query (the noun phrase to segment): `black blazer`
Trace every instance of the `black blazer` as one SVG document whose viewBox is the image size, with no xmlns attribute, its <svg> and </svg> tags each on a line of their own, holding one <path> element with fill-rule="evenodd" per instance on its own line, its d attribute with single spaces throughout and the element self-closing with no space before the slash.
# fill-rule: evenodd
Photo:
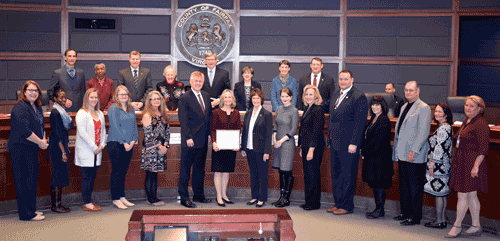
<svg viewBox="0 0 500 241">
<path fill-rule="evenodd" d="M 128 67 L 119 71 L 118 76 L 118 85 L 125 85 L 131 94 L 132 96 L 132 102 L 141 102 L 145 104 L 145 100 L 150 91 L 152 91 L 152 83 L 150 70 L 146 68 L 139 66 L 138 76 L 139 80 L 139 84 L 137 88 L 135 86 L 135 81 L 129 65 Z"/>
<path fill-rule="evenodd" d="M 394 112 L 394 117 L 398 118 L 400 113 L 401 109 L 405 102 L 404 99 L 396 95 L 393 95 L 394 97 L 390 103 L 388 105 L 389 109 L 392 109 Z"/>
<path fill-rule="evenodd" d="M 373 116 L 367 125 L 367 129 L 365 131 L 365 137 L 362 143 L 361 147 L 362 151 L 362 155 L 366 157 L 381 156 L 385 156 L 387 159 L 392 160 L 391 133 L 391 124 L 389 118 L 385 115 L 381 114 L 377 119 L 375 123 L 370 127 L 370 125 L 373 121 Z"/>
<path fill-rule="evenodd" d="M 216 67 L 215 68 L 215 72 L 214 76 L 213 85 L 214 86 L 210 87 L 210 84 L 207 67 L 200 70 L 200 72 L 204 74 L 204 82 L 202 90 L 208 92 L 209 96 L 213 98 L 219 98 L 222 93 L 225 89 L 231 89 L 231 86 L 229 76 L 229 72 L 223 69 Z"/>
<path fill-rule="evenodd" d="M 319 106 L 313 104 L 310 111 L 305 110 L 302 117 L 300 121 L 300 127 L 298 145 L 304 148 L 312 147 L 325 146 L 325 138 L 323 133 L 323 129 L 325 121 L 325 114 L 323 108 Z"/>
<path fill-rule="evenodd" d="M 234 89 L 234 95 L 236 99 L 236 108 L 240 111 L 246 111 L 246 98 L 245 93 L 244 80 L 241 81 L 235 84 Z M 251 91 L 256 88 L 261 89 L 261 84 L 257 82 L 253 81 L 251 81 Z M 250 103 L 249 108 L 253 108 L 253 105 L 250 99 Z"/>
<path fill-rule="evenodd" d="M 193 148 L 203 148 L 207 143 L 208 136 L 210 132 L 211 118 L 212 111 L 210 99 L 208 93 L 202 90 L 201 92 L 205 107 L 205 111 L 203 112 L 198 100 L 198 99 L 192 89 L 191 90 L 182 95 L 179 101 L 178 113 L 178 117 L 181 127 L 181 147 L 188 147 L 186 141 L 193 138 L 194 144 Z"/>
<path fill-rule="evenodd" d="M 321 78 L 319 81 L 318 88 L 320 92 L 320 94 L 323 100 L 323 103 L 327 103 L 330 99 L 331 95 L 335 90 L 335 86 L 334 78 L 325 73 L 321 72 Z M 308 74 L 303 76 L 299 79 L 299 83 L 297 99 L 297 109 L 300 110 L 306 110 L 304 105 L 302 101 L 303 91 L 304 87 L 309 84 L 311 84 L 311 73 Z"/>
<path fill-rule="evenodd" d="M 266 154 L 271 154 L 272 147 L 271 142 L 273 130 L 273 120 L 272 113 L 268 111 L 263 107 L 262 107 L 255 122 L 253 130 L 253 147 L 253 151 Z M 241 140 L 242 140 L 241 150 L 247 150 L 248 132 L 250 121 L 254 108 L 250 108 L 245 114 Z"/>
<path fill-rule="evenodd" d="M 11 149 L 12 145 L 23 145 L 28 146 L 34 148 L 38 148 L 37 144 L 26 139 L 34 133 L 36 135 L 41 139 L 43 139 L 45 130 L 44 126 L 43 121 L 39 121 L 35 112 L 31 104 L 23 101 L 18 101 L 14 106 L 11 112 L 11 130 L 9 135 L 8 144 L 8 148 Z M 41 106 L 36 108 L 38 112 L 43 113 Z"/>
<path fill-rule="evenodd" d="M 340 90 L 335 91 L 328 105 L 329 113 L 328 130 L 327 134 L 332 137 L 329 140 L 330 147 L 334 150 L 338 150 L 347 151 L 349 144 L 355 145 L 359 148 L 363 139 L 364 131 L 368 113 L 368 106 L 367 99 L 364 93 L 360 91 L 353 86 L 341 103 L 340 103 L 335 111 L 334 106 L 340 94 Z"/>
<path fill-rule="evenodd" d="M 66 153 L 69 153 L 68 145 L 69 143 L 69 138 L 68 131 L 74 128 L 75 127 L 73 123 L 74 122 L 71 122 L 68 129 L 65 128 L 62 118 L 58 110 L 54 108 L 51 112 L 50 117 L 50 124 L 52 131 L 50 135 L 49 136 L 49 145 L 48 152 L 50 152 L 50 149 L 54 146 L 59 149 L 58 144 L 60 142 L 62 143 Z"/>
<path fill-rule="evenodd" d="M 65 91 L 67 99 L 71 100 L 72 104 L 71 108 L 67 109 L 68 112 L 76 112 L 82 107 L 83 103 L 83 98 L 85 94 L 86 90 L 85 75 L 83 70 L 75 67 L 77 81 L 74 90 L 69 81 L 69 75 L 66 70 L 65 66 L 56 70 L 53 73 L 48 91 L 48 96 L 53 96 L 54 90 L 56 86 L 59 86 Z"/>
</svg>

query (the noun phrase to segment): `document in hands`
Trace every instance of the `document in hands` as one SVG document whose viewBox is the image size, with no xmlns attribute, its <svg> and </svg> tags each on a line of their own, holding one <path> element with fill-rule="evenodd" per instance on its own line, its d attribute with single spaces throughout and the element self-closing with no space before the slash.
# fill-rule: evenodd
<svg viewBox="0 0 500 241">
<path fill-rule="evenodd" d="M 224 150 L 230 150 L 239 149 L 240 147 L 240 130 L 217 130 L 216 133 L 217 139 L 216 141 L 219 148 L 219 149 Z"/>
</svg>

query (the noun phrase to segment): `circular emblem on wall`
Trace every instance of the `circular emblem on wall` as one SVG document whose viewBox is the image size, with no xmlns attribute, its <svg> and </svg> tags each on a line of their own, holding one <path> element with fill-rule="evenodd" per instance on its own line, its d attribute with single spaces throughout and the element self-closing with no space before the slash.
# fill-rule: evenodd
<svg viewBox="0 0 500 241">
<path fill-rule="evenodd" d="M 217 54 L 218 63 L 223 62 L 229 55 L 234 47 L 235 37 L 235 27 L 234 22 L 230 15 L 221 8 L 215 5 L 209 4 L 199 4 L 191 7 L 182 14 L 177 21 L 175 26 L 174 37 L 177 48 L 183 57 L 190 63 L 196 66 L 205 67 L 205 53 L 210 52 Z"/>
</svg>

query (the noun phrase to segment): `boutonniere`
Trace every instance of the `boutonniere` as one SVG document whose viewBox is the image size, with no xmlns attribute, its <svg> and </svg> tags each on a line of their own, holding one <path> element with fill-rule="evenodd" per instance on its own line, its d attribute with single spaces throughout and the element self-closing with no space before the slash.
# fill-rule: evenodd
<svg viewBox="0 0 500 241">
<path fill-rule="evenodd" d="M 347 96 L 344 98 L 348 99 L 350 97 Z"/>
<path fill-rule="evenodd" d="M 259 117 L 263 116 L 261 115 L 263 114 L 259 114 Z"/>
</svg>

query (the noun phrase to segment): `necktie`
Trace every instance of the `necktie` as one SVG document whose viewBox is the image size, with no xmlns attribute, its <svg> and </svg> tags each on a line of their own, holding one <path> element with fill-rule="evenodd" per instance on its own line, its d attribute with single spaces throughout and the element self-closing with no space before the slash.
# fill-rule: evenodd
<svg viewBox="0 0 500 241">
<path fill-rule="evenodd" d="M 70 71 L 70 75 L 73 79 L 75 75 L 75 69 L 73 68 L 71 69 L 70 69 L 69 73 Z"/>
<path fill-rule="evenodd" d="M 339 102 L 341 97 L 343 94 L 343 92 L 341 91 L 339 96 L 334 106 L 334 108 L 335 110 Z"/>
<path fill-rule="evenodd" d="M 134 75 L 133 77 L 135 81 L 135 87 L 137 90 L 139 82 L 137 70 L 134 70 Z"/>
<path fill-rule="evenodd" d="M 198 94 L 198 97 L 201 108 L 203 112 L 205 111 L 202 99 L 201 98 L 201 94 Z"/>
<path fill-rule="evenodd" d="M 316 88 L 317 86 L 317 75 L 316 74 L 314 75 L 313 84 Z"/>
<path fill-rule="evenodd" d="M 209 71 L 209 75 L 210 87 L 212 87 L 214 75 L 213 74 L 214 70 L 213 69 Z"/>
</svg>

